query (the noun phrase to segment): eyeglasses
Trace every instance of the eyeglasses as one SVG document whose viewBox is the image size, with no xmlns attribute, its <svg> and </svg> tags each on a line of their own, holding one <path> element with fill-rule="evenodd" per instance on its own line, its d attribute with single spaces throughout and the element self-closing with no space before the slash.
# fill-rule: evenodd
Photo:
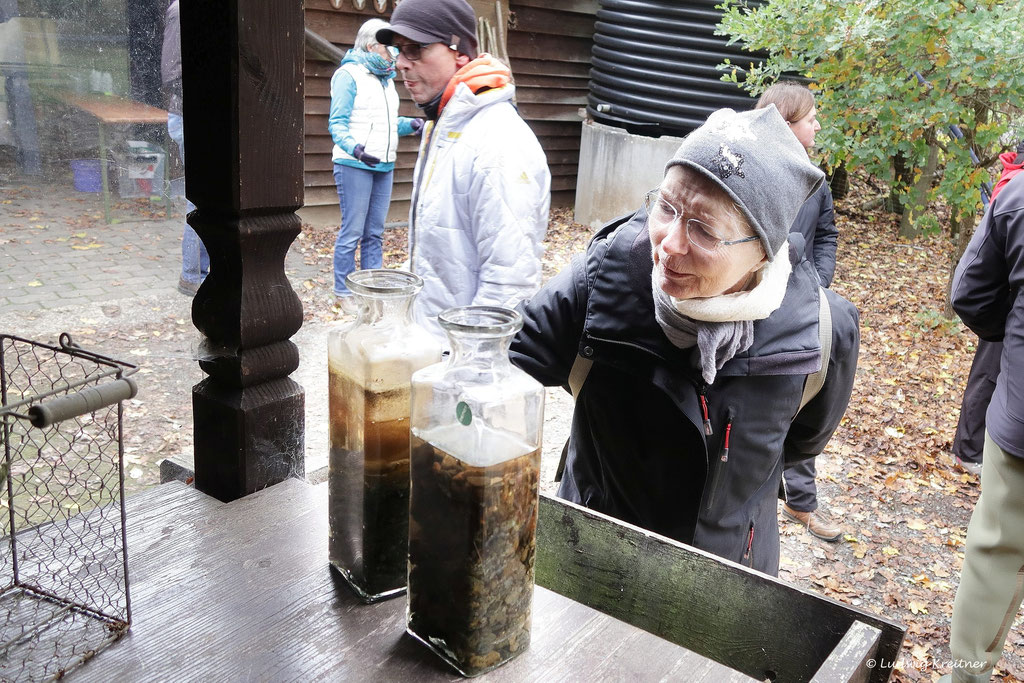
<svg viewBox="0 0 1024 683">
<path fill-rule="evenodd" d="M 396 44 L 391 46 L 395 51 L 394 53 L 396 57 L 400 54 L 410 61 L 418 61 L 422 58 L 422 54 L 424 50 L 432 45 L 440 43 L 427 43 L 423 44 L 415 43 Z"/>
<path fill-rule="evenodd" d="M 685 221 L 686 233 L 689 243 L 706 252 L 711 253 L 722 247 L 754 241 L 759 239 L 757 235 L 734 240 L 724 240 L 718 237 L 711 226 L 695 218 L 690 218 Z M 650 222 L 659 227 L 668 227 L 681 218 L 680 213 L 677 208 L 663 198 L 659 190 L 655 189 L 646 193 L 644 197 L 644 205 Z"/>
</svg>

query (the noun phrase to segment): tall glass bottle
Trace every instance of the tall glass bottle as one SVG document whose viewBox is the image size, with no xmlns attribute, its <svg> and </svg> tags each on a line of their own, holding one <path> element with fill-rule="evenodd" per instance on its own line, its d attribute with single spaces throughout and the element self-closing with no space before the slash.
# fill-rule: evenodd
<svg viewBox="0 0 1024 683">
<path fill-rule="evenodd" d="M 509 362 L 508 354 L 511 338 L 523 326 L 519 314 L 507 308 L 472 306 L 445 310 L 438 319 L 449 338 L 452 351 L 447 361 L 416 372 L 412 379 L 412 437 L 407 630 L 465 675 L 476 676 L 509 660 L 529 647 L 544 393 L 541 385 Z"/>
<path fill-rule="evenodd" d="M 439 361 L 442 347 L 432 335 L 412 321 L 412 302 L 422 287 L 422 279 L 415 274 L 396 270 L 375 269 L 352 272 L 345 281 L 361 306 L 356 321 L 331 332 L 328 343 L 330 447 L 328 483 L 329 493 L 329 561 L 365 603 L 401 593 L 406 583 L 408 526 L 410 378 L 414 371 Z"/>
</svg>

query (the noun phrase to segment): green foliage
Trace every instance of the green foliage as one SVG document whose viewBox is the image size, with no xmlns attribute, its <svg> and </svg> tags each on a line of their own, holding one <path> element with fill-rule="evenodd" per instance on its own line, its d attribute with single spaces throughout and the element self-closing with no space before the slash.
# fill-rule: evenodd
<svg viewBox="0 0 1024 683">
<path fill-rule="evenodd" d="M 901 152 L 917 175 L 927 159 L 929 136 L 940 146 L 938 182 L 930 197 L 943 196 L 956 214 L 973 213 L 980 207 L 979 184 L 990 178 L 987 169 L 974 167 L 967 146 L 972 143 L 981 159 L 991 161 L 1009 142 L 1005 133 L 1024 105 L 1024 28 L 1018 2 L 993 0 L 776 0 L 756 5 L 745 0 L 725 0 L 718 33 L 770 56 L 762 65 L 725 63 L 723 80 L 737 82 L 756 95 L 784 75 L 800 74 L 812 80 L 823 129 L 816 138 L 827 165 L 859 166 L 879 178 L 891 178 L 891 158 Z M 948 125 L 956 123 L 962 128 L 966 139 L 957 141 L 948 134 Z M 914 72 L 921 74 L 928 84 L 920 83 Z"/>
<path fill-rule="evenodd" d="M 919 328 L 946 336 L 955 336 L 961 333 L 964 329 L 962 324 L 958 318 L 948 319 L 941 312 L 933 310 L 919 311 L 915 316 L 915 323 Z"/>
<path fill-rule="evenodd" d="M 925 214 L 918 219 L 918 226 L 923 236 L 939 235 L 942 231 L 942 226 L 935 215 Z"/>
</svg>

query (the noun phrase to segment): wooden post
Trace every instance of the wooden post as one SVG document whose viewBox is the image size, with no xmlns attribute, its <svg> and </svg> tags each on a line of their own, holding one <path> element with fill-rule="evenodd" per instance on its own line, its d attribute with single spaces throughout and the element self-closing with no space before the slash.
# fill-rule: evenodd
<svg viewBox="0 0 1024 683">
<path fill-rule="evenodd" d="M 303 81 L 304 29 L 302 0 L 226 0 L 222 2 L 180 2 L 187 196 L 198 207 L 187 219 L 206 245 L 211 258 L 211 272 L 192 303 L 193 322 L 205 336 L 199 365 L 209 376 L 193 388 L 196 488 L 227 502 L 293 476 L 304 476 L 304 396 L 302 388 L 287 376 L 298 367 L 298 350 L 289 339 L 302 325 L 302 306 L 284 273 L 284 258 L 301 225 L 295 210 L 301 206 L 303 194 Z"/>
</svg>

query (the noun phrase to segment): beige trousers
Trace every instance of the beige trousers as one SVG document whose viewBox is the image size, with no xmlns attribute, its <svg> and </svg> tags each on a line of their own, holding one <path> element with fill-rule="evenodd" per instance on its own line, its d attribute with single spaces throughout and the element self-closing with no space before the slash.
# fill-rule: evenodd
<svg viewBox="0 0 1024 683">
<path fill-rule="evenodd" d="M 968 683 L 988 681 L 991 671 L 1000 658 L 1004 644 L 1024 595 L 1024 460 L 1008 454 L 993 442 L 986 430 L 983 454 L 983 470 L 981 480 L 981 494 L 968 527 L 965 556 L 961 578 L 954 604 L 951 633 L 951 653 L 953 661 L 953 680 Z"/>
</svg>

